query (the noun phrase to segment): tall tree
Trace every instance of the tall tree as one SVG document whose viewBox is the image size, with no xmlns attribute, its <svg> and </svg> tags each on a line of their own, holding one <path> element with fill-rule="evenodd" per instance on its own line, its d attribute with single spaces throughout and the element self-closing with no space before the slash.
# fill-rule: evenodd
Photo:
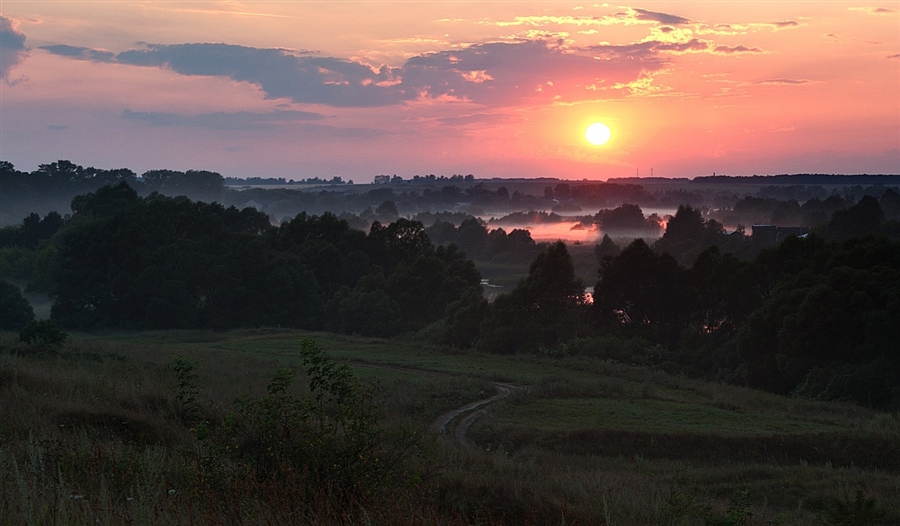
<svg viewBox="0 0 900 526">
<path fill-rule="evenodd" d="M 19 331 L 35 318 L 33 309 L 27 300 L 22 294 L 19 288 L 15 285 L 4 280 L 0 280 L 0 331 Z"/>
<path fill-rule="evenodd" d="M 685 287 L 684 271 L 668 253 L 656 254 L 643 240 L 638 239 L 625 248 L 618 256 L 601 261 L 600 279 L 595 288 L 593 309 L 597 320 L 601 327 L 623 329 L 629 332 L 647 333 L 676 332 L 687 325 L 690 314 L 688 308 L 690 304 L 688 292 Z"/>
<path fill-rule="evenodd" d="M 507 354 L 517 352 L 532 352 L 553 346 L 566 339 L 577 336 L 583 332 L 585 296 L 584 285 L 575 274 L 572 260 L 564 243 L 559 241 L 550 245 L 537 255 L 530 267 L 528 276 L 520 281 L 514 290 L 497 298 L 489 310 L 487 317 L 482 325 L 478 348 L 486 351 Z"/>
</svg>

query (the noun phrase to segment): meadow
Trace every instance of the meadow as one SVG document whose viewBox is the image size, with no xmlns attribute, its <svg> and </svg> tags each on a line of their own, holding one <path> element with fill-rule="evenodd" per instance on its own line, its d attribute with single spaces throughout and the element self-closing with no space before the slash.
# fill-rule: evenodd
<svg viewBox="0 0 900 526">
<path fill-rule="evenodd" d="M 8 333 L 0 339 L 0 501 L 0 524 L 451 524 L 897 524 L 900 520 L 900 417 L 843 403 L 795 399 L 590 358 L 488 355 L 436 347 L 411 338 L 386 340 L 297 331 L 256 329 L 227 332 L 177 331 L 75 334 L 60 348 L 26 347 Z M 333 364 L 347 364 L 361 387 L 350 394 L 369 413 L 378 417 L 371 427 L 355 427 L 362 412 L 332 436 L 323 422 L 337 422 L 342 412 L 333 410 L 322 420 L 297 420 L 301 434 L 284 428 L 322 391 L 311 380 L 303 341 L 311 339 Z M 516 386 L 509 396 L 485 407 L 462 442 L 427 431 L 440 414 L 495 394 L 494 381 Z M 278 449 L 283 444 L 248 426 L 252 421 L 305 447 L 306 457 L 280 456 L 259 446 Z M 358 459 L 333 456 L 364 438 Z M 285 370 L 297 370 L 296 381 L 279 383 Z"/>
</svg>

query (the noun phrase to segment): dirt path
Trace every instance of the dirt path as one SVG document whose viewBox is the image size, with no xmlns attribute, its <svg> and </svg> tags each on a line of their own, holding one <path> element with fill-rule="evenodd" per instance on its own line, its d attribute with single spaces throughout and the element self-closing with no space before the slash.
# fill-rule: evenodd
<svg viewBox="0 0 900 526">
<path fill-rule="evenodd" d="M 486 407 L 508 396 L 517 387 L 510 384 L 493 382 L 498 392 L 494 396 L 473 402 L 443 414 L 436 419 L 430 427 L 431 433 L 449 436 L 452 429 L 452 438 L 462 445 L 467 442 L 466 435 L 469 428 L 483 414 Z M 398 371 L 419 374 L 424 374 L 446 376 L 454 376 L 450 374 L 434 371 L 397 366 L 371 363 L 360 361 L 350 360 L 351 365 L 375 369 Z"/>
<path fill-rule="evenodd" d="M 508 396 L 515 387 L 509 384 L 493 383 L 499 392 L 490 398 L 473 402 L 448 412 L 437 418 L 430 428 L 433 433 L 443 435 L 449 435 L 452 428 L 452 437 L 461 444 L 467 443 L 466 435 L 469 428 L 484 412 L 487 406 Z"/>
</svg>

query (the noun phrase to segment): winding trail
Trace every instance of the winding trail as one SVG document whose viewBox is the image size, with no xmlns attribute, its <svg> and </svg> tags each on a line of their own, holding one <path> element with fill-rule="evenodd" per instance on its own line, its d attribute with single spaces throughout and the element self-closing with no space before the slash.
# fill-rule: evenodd
<svg viewBox="0 0 900 526">
<path fill-rule="evenodd" d="M 484 412 L 487 406 L 509 396 L 515 386 L 502 383 L 493 383 L 499 392 L 489 398 L 470 403 L 439 416 L 431 426 L 431 431 L 436 434 L 449 435 L 452 428 L 452 437 L 461 444 L 467 443 L 466 435 L 469 428 Z"/>
<path fill-rule="evenodd" d="M 488 398 L 469 403 L 459 408 L 454 409 L 439 416 L 432 424 L 429 429 L 432 433 L 452 438 L 461 445 L 468 442 L 466 436 L 468 430 L 475 421 L 483 415 L 487 406 L 509 396 L 518 387 L 507 383 L 492 382 L 498 393 Z M 350 365 L 375 369 L 405 372 L 416 374 L 422 374 L 444 376 L 456 376 L 446 373 L 406 367 L 371 363 L 362 361 L 350 360 Z"/>
</svg>

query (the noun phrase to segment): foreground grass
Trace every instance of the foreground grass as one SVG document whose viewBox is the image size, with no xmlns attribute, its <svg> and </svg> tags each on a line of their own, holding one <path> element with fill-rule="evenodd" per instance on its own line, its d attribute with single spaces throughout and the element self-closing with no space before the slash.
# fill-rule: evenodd
<svg viewBox="0 0 900 526">
<path fill-rule="evenodd" d="M 595 360 L 497 356 L 452 352 L 409 341 L 367 339 L 289 331 L 249 330 L 229 333 L 153 332 L 79 336 L 57 351 L 36 353 L 18 346 L 10 335 L 0 340 L 0 500 L 0 524 L 172 523 L 381 524 L 791 524 L 897 523 L 900 506 L 900 424 L 897 417 L 848 405 L 791 399 Z M 299 472 L 277 481 L 245 476 L 233 460 L 224 466 L 185 418 L 171 359 L 177 355 L 196 362 L 200 419 L 217 431 L 235 410 L 234 400 L 264 396 L 270 377 L 278 367 L 300 365 L 300 340 L 311 336 L 333 359 L 349 362 L 358 377 L 377 383 L 387 447 L 410 445 L 397 437 L 417 436 L 391 484 L 349 502 L 336 499 L 332 488 L 315 487 Z M 477 447 L 459 447 L 424 433 L 436 415 L 493 393 L 490 381 L 511 382 L 522 388 L 470 428 Z"/>
</svg>

